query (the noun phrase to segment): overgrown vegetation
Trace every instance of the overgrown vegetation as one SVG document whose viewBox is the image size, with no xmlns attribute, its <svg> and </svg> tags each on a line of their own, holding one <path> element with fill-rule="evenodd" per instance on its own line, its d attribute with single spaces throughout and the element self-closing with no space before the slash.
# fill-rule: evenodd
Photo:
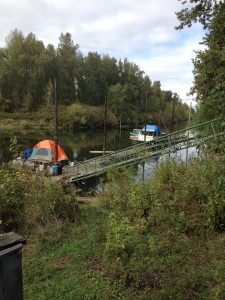
<svg viewBox="0 0 225 300">
<path fill-rule="evenodd" d="M 56 184 L 51 178 L 46 179 L 46 177 L 39 176 L 35 176 L 33 172 L 27 167 L 25 165 L 20 168 L 15 167 L 12 163 L 1 166 L 0 171 L 0 213 L 1 231 L 18 230 L 28 230 L 41 225 L 45 225 L 52 219 L 59 219 L 74 221 L 76 214 L 76 202 L 74 193 L 65 194 L 65 193 L 61 186 Z"/>
<path fill-rule="evenodd" d="M 81 205 L 75 189 L 65 192 L 62 187 L 51 180 L 45 180 L 41 177 L 34 177 L 23 168 L 17 172 L 11 165 L 2 166 L 0 171 L 1 201 L 0 210 L 1 228 L 5 230 L 15 230 L 27 238 L 27 244 L 23 249 L 24 299 L 160 299 L 223 299 L 225 295 L 224 277 L 225 271 L 224 247 L 225 201 L 225 157 L 223 148 L 213 144 L 201 158 L 191 158 L 187 166 L 181 161 L 167 159 L 157 164 L 149 182 L 134 181 L 134 169 L 123 169 L 119 172 L 113 169 L 108 174 L 108 180 L 103 186 L 103 190 L 95 200 L 90 199 Z M 224 139 L 218 141 L 218 144 L 224 143 Z"/>
</svg>

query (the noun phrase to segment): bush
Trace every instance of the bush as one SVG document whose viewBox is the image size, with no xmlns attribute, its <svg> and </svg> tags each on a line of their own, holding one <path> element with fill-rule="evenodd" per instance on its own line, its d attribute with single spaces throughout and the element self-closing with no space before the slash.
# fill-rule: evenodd
<svg viewBox="0 0 225 300">
<path fill-rule="evenodd" d="M 108 217 L 105 250 L 105 262 L 109 263 L 115 280 L 126 288 L 130 288 L 136 291 L 142 291 L 143 295 L 154 295 L 152 299 L 204 299 L 209 292 L 216 297 L 216 293 L 223 294 L 223 287 L 215 286 L 215 290 L 210 288 L 216 283 L 213 276 L 216 250 L 212 250 L 213 241 L 218 239 L 217 231 L 223 231 L 225 222 L 225 166 L 222 156 L 207 155 L 201 160 L 194 159 L 188 163 L 188 169 L 183 162 L 170 159 L 160 162 L 156 168 L 150 182 L 136 182 L 130 178 L 129 172 L 110 172 L 111 183 L 104 186 L 104 191 L 102 195 L 102 203 L 112 211 Z M 218 261 L 221 255 L 218 253 Z M 224 240 L 224 235 L 220 239 Z M 221 275 L 223 271 L 218 271 Z"/>
<path fill-rule="evenodd" d="M 75 190 L 73 189 L 69 192 L 65 193 L 63 187 L 49 178 L 36 176 L 25 166 L 23 166 L 19 169 L 10 164 L 0 167 L 0 188 L 1 192 L 0 203 L 0 214 L 1 226 L 4 231 L 15 229 L 28 229 L 39 224 L 45 225 L 52 218 L 74 221 L 76 217 L 77 209 L 77 205 L 75 197 Z"/>
</svg>

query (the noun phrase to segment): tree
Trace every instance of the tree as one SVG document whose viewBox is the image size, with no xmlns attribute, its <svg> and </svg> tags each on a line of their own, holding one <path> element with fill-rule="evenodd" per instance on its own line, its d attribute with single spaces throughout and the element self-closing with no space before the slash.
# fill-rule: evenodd
<svg viewBox="0 0 225 300">
<path fill-rule="evenodd" d="M 54 103 L 54 97 L 53 99 L 54 92 L 54 86 L 52 81 L 50 79 L 47 85 L 46 84 L 45 93 L 45 97 L 44 97 L 45 99 L 47 108 L 51 105 L 55 104 Z"/>
<path fill-rule="evenodd" d="M 103 74 L 103 66 L 102 62 L 101 55 L 96 52 L 89 52 L 87 57 L 84 58 L 84 73 L 83 75 L 84 79 L 82 93 L 82 98 L 84 102 L 84 103 L 95 106 L 102 105 L 103 105 L 104 101 L 105 87 L 105 77 Z"/>
<path fill-rule="evenodd" d="M 45 75 L 45 49 L 42 41 L 38 41 L 35 35 L 30 32 L 26 38 L 22 33 L 16 29 L 10 32 L 6 39 L 6 48 L 0 50 L 0 82 L 2 97 L 4 99 L 8 99 L 12 101 L 11 110 L 24 107 L 28 110 L 33 109 L 42 103 L 43 91 L 43 87 L 45 80 L 44 73 Z"/>
<path fill-rule="evenodd" d="M 177 0 L 182 2 L 183 5 L 190 3 L 191 7 L 188 5 L 189 7 L 183 9 L 179 12 L 176 12 L 177 17 L 180 22 L 180 26 L 174 27 L 177 29 L 182 29 L 186 26 L 191 27 L 193 23 L 200 23 L 202 24 L 204 29 L 208 28 L 209 25 L 214 17 L 214 11 L 220 8 L 220 7 L 223 3 L 223 1 L 219 0 L 189 0 Z"/>
<path fill-rule="evenodd" d="M 199 108 L 203 111 L 201 120 L 206 120 L 210 118 L 214 118 L 225 115 L 225 105 L 224 103 L 225 91 L 225 30 L 224 17 L 225 19 L 225 4 L 220 7 L 219 12 L 216 12 L 214 18 L 209 26 L 209 32 L 204 39 L 203 43 L 207 48 L 203 51 L 196 51 L 196 57 L 193 61 L 194 65 L 194 85 L 191 90 L 191 94 L 197 93 L 197 99 L 199 104 Z"/>
<path fill-rule="evenodd" d="M 58 89 L 59 101 L 61 104 L 65 104 L 69 105 L 75 102 L 76 88 L 75 82 L 76 82 L 75 74 L 76 64 L 76 53 L 79 48 L 78 44 L 74 45 L 72 38 L 70 33 L 63 34 L 63 32 L 59 38 L 60 43 L 58 44 L 56 61 L 57 63 L 57 69 Z"/>
<path fill-rule="evenodd" d="M 30 32 L 26 38 L 25 37 L 24 48 L 24 78 L 26 81 L 26 91 L 24 97 L 24 103 L 26 108 L 30 111 L 40 106 L 43 102 L 44 88 L 46 80 L 45 73 L 46 54 L 44 45 L 42 41 L 37 40 L 35 35 Z"/>
<path fill-rule="evenodd" d="M 10 33 L 6 38 L 6 47 L 0 50 L 0 80 L 2 99 L 8 99 L 12 100 L 12 109 L 17 108 L 21 106 L 21 101 L 25 94 L 25 88 L 24 83 L 25 85 L 24 74 L 24 66 L 23 62 L 24 56 L 24 37 L 21 31 L 15 30 L 10 32 Z"/>
<path fill-rule="evenodd" d="M 225 85 L 225 26 L 224 22 L 225 16 L 225 5 L 223 1 L 197 0 L 189 3 L 196 3 L 196 5 L 189 9 L 187 8 L 176 14 L 181 24 L 176 29 L 181 29 L 185 26 L 191 26 L 193 22 L 200 22 L 207 31 L 202 43 L 205 47 L 205 49 L 200 51 L 196 51 L 196 57 L 193 61 L 194 67 L 194 84 L 190 92 L 191 95 L 196 95 L 196 99 L 198 103 L 198 111 L 200 121 L 203 121 L 225 115 L 225 108 L 224 101 L 225 91 L 224 93 Z M 186 4 L 187 0 L 182 3 Z"/>
<path fill-rule="evenodd" d="M 115 116 L 119 118 L 121 124 L 122 120 L 123 109 L 124 111 L 125 109 L 125 105 L 124 101 L 126 97 L 126 92 L 125 94 L 126 86 L 123 86 L 119 83 L 116 84 L 116 85 L 109 87 L 108 94 L 108 107 L 114 112 Z"/>
<path fill-rule="evenodd" d="M 142 99 L 141 95 L 142 95 L 143 82 L 143 78 L 144 72 L 140 70 L 139 66 L 125 58 L 124 61 L 119 60 L 119 61 L 118 65 L 120 78 L 119 81 L 122 85 L 126 85 L 127 97 L 126 101 L 130 104 L 134 105 L 135 107 L 140 108 L 142 104 Z"/>
</svg>

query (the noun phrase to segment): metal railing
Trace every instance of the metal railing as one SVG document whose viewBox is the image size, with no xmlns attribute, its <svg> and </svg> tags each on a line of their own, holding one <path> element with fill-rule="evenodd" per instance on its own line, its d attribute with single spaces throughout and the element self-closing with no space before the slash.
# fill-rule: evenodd
<svg viewBox="0 0 225 300">
<path fill-rule="evenodd" d="M 147 160 L 169 153 L 182 149 L 193 147 L 200 147 L 200 146 L 218 138 L 224 135 L 225 127 L 225 118 L 222 119 L 216 119 L 200 124 L 172 133 L 161 136 L 156 138 L 152 141 L 139 143 L 127 148 L 102 156 L 81 162 L 79 162 L 72 166 L 67 166 L 65 173 L 68 182 L 72 182 L 106 173 L 109 168 L 127 166 Z"/>
</svg>

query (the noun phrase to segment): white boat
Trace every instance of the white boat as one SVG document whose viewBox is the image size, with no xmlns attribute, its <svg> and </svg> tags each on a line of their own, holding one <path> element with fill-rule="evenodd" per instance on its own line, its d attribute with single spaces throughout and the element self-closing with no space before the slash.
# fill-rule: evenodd
<svg viewBox="0 0 225 300">
<path fill-rule="evenodd" d="M 162 134 L 160 129 L 159 126 L 155 125 L 146 125 L 146 127 L 141 128 L 143 129 L 134 129 L 133 132 L 135 131 L 135 133 L 131 136 L 130 134 L 130 139 L 131 139 L 138 142 L 145 142 L 151 141 L 156 137 L 160 136 Z"/>
<path fill-rule="evenodd" d="M 133 129 L 131 133 L 130 131 L 130 139 L 135 140 L 136 140 L 139 133 L 141 129 Z"/>
</svg>

